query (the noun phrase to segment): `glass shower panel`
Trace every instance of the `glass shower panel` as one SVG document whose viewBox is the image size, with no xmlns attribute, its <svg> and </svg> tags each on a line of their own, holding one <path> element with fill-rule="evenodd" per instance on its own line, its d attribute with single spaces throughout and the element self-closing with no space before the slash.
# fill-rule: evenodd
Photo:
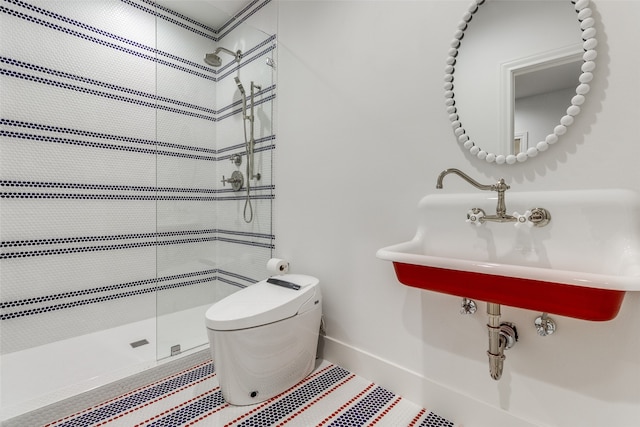
<svg viewBox="0 0 640 427">
<path fill-rule="evenodd" d="M 0 213 L 0 330 L 0 421 L 63 399 L 146 368 L 156 357 L 154 341 L 156 305 L 156 204 L 154 196 L 156 180 L 156 154 L 153 147 L 156 133 L 155 72 L 155 13 L 131 2 L 97 1 L 51 1 L 3 2 L 0 24 L 4 73 L 0 77 L 2 132 L 0 151 L 1 208 Z"/>
<path fill-rule="evenodd" d="M 272 156 L 275 140 L 273 116 L 275 92 L 275 37 L 245 24 L 237 28 L 224 37 L 220 45 L 239 47 L 244 52 L 240 68 L 222 76 L 218 83 L 217 98 L 217 109 L 224 111 L 217 124 L 218 176 L 216 181 L 218 199 L 216 205 L 218 234 L 217 251 L 217 296 L 222 297 L 252 284 L 267 277 L 266 263 L 272 254 L 274 239 L 272 229 L 272 204 L 274 193 L 272 174 Z M 235 191 L 228 185 L 221 184 L 222 179 L 230 176 L 235 171 L 242 173 L 246 184 L 239 191 Z M 253 161 L 253 172 L 248 170 L 250 156 L 247 149 L 252 133 L 254 138 Z M 246 119 L 243 118 L 241 91 L 239 85 L 243 87 L 246 97 Z M 230 160 L 238 155 L 243 162 L 240 166 Z M 250 189 L 247 193 L 247 180 Z"/>
<path fill-rule="evenodd" d="M 159 61 L 157 73 L 158 106 L 157 111 L 157 275 L 158 279 L 157 306 L 157 358 L 162 359 L 208 343 L 204 319 L 206 308 L 223 297 L 266 276 L 265 266 L 273 246 L 271 226 L 271 154 L 273 146 L 273 67 L 266 65 L 268 57 L 271 61 L 275 45 L 274 38 L 244 23 L 228 25 L 226 30 L 215 31 L 203 20 L 220 22 L 220 16 L 215 19 L 199 16 L 186 16 L 183 10 L 171 20 L 157 19 L 157 39 L 159 55 L 165 55 L 167 64 Z M 242 172 L 246 181 L 246 158 L 241 95 L 233 77 L 239 77 L 245 88 L 250 109 L 251 81 L 254 81 L 254 102 L 255 168 L 262 178 L 251 182 L 250 201 L 255 216 L 251 223 L 244 223 L 242 212 L 246 200 L 246 183 L 238 192 L 222 182 L 223 176 L 228 179 L 235 170 Z M 232 55 L 220 52 L 221 66 L 213 67 L 204 63 L 204 55 L 214 51 L 218 47 L 243 51 L 241 62 L 237 63 Z M 237 154 L 242 163 L 238 166 L 229 159 Z"/>
</svg>

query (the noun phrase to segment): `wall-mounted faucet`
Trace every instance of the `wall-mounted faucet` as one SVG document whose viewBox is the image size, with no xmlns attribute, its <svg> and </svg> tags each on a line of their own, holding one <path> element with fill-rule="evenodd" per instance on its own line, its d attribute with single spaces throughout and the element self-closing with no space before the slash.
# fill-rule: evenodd
<svg viewBox="0 0 640 427">
<path fill-rule="evenodd" d="M 521 215 L 516 212 L 512 215 L 508 215 L 506 211 L 505 192 L 511 187 L 505 183 L 504 177 L 494 184 L 481 184 L 473 179 L 463 172 L 455 168 L 443 170 L 437 178 L 436 189 L 443 189 L 443 178 L 449 174 L 456 174 L 473 186 L 481 190 L 496 191 L 498 194 L 498 198 L 495 215 L 487 215 L 481 208 L 472 208 L 467 214 L 467 221 L 476 225 L 480 225 L 487 221 L 494 222 L 515 222 L 517 226 L 522 225 L 535 226 L 540 227 L 548 224 L 551 218 L 550 214 L 545 208 L 534 208 Z"/>
</svg>

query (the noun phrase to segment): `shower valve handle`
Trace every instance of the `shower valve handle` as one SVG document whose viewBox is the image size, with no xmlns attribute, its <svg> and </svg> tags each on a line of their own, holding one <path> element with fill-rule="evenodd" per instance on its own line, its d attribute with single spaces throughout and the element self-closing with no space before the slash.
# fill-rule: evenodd
<svg viewBox="0 0 640 427">
<path fill-rule="evenodd" d="M 232 184 L 231 185 L 234 191 L 239 191 L 242 187 L 244 183 L 244 178 L 241 172 L 237 171 L 234 171 L 231 176 L 231 178 L 225 178 L 223 174 L 222 181 L 223 186 L 226 186 L 226 183 Z"/>
<path fill-rule="evenodd" d="M 226 183 L 235 184 L 236 182 L 240 182 L 240 180 L 236 178 L 225 178 L 223 174 L 223 176 L 221 181 L 224 187 L 225 185 L 226 187 Z"/>
</svg>

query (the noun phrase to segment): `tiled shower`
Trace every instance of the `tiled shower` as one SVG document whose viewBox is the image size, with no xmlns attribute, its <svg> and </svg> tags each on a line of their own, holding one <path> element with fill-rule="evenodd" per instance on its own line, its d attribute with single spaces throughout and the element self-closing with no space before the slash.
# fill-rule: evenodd
<svg viewBox="0 0 640 427">
<path fill-rule="evenodd" d="M 220 12 L 217 29 L 170 9 L 171 1 L 129 0 L 72 1 L 66 0 L 5 0 L 0 7 L 1 68 L 0 135 L 0 260 L 1 396 L 3 418 L 8 418 L 107 381 L 131 374 L 207 343 L 203 314 L 211 303 L 266 276 L 265 265 L 273 252 L 272 203 L 275 193 L 271 164 L 276 144 L 274 118 L 276 37 L 252 26 L 252 20 L 271 0 L 254 1 L 232 16 Z M 248 202 L 245 186 L 239 192 L 221 182 L 237 169 L 245 175 L 246 160 L 241 97 L 233 77 L 239 77 L 247 91 L 252 81 L 261 87 L 255 95 L 255 166 L 262 178 L 251 181 L 250 201 L 254 219 L 249 223 L 242 218 Z M 221 53 L 222 66 L 216 69 L 202 62 L 204 55 L 219 46 L 243 52 L 240 63 Z M 231 161 L 233 155 L 241 155 L 241 166 Z"/>
</svg>

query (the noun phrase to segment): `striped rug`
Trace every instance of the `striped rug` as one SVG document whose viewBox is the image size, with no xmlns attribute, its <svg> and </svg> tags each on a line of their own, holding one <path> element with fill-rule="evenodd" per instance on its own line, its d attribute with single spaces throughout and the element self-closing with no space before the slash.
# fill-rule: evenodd
<svg viewBox="0 0 640 427">
<path fill-rule="evenodd" d="M 223 399 L 211 359 L 175 374 L 69 416 L 48 424 L 47 427 L 122 426 L 164 426 L 168 427 L 189 426 L 247 426 L 262 427 L 285 426 L 298 427 L 321 426 L 388 426 L 455 427 L 455 424 L 379 386 L 353 374 L 341 367 L 325 361 L 320 364 L 312 374 L 290 389 L 267 401 L 254 405 L 237 407 L 227 404 Z"/>
</svg>

